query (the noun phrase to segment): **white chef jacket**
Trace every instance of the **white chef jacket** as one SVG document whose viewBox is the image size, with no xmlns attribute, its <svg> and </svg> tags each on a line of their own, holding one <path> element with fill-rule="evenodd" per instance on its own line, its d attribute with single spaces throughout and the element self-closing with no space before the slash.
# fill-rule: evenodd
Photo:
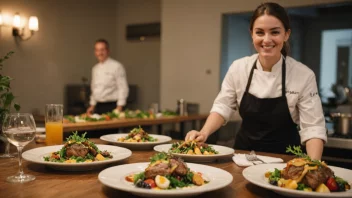
<svg viewBox="0 0 352 198">
<path fill-rule="evenodd" d="M 91 92 L 92 93 L 90 99 L 90 105 L 96 105 L 97 102 L 108 102 L 117 101 L 117 106 L 123 106 L 126 104 L 126 100 L 128 96 L 129 91 L 126 74 L 125 70 L 122 64 L 115 60 L 109 57 L 107 60 L 101 63 L 97 63 L 92 69 Z"/>
<path fill-rule="evenodd" d="M 327 140 L 325 122 L 321 101 L 318 93 L 315 75 L 312 70 L 303 64 L 287 56 L 286 59 L 286 96 L 289 109 L 293 121 L 301 127 L 299 132 L 302 145 L 308 140 L 314 138 L 322 139 L 325 143 Z M 258 54 L 254 54 L 234 61 L 230 67 L 225 77 L 220 91 L 213 104 L 211 111 L 219 113 L 227 122 L 239 106 L 242 98 L 244 94 L 252 66 L 258 58 Z M 264 71 L 259 61 L 256 62 L 257 69 L 254 70 L 251 84 L 248 92 L 259 98 L 273 98 L 282 96 L 282 67 L 283 55 L 280 60 L 273 66 L 271 72 Z"/>
</svg>

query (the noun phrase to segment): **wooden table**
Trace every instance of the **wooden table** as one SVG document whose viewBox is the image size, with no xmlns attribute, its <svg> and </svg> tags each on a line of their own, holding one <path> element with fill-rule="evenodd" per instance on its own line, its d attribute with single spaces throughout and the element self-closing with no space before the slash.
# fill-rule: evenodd
<svg viewBox="0 0 352 198">
<path fill-rule="evenodd" d="M 81 131 L 100 130 L 109 129 L 113 129 L 127 127 L 135 127 L 141 125 L 141 126 L 154 125 L 168 124 L 173 123 L 180 123 L 188 121 L 192 121 L 194 126 L 192 127 L 195 128 L 200 128 L 196 126 L 198 120 L 199 121 L 205 120 L 208 116 L 208 114 L 202 114 L 200 115 L 178 116 L 163 117 L 159 118 L 151 119 L 139 119 L 135 118 L 127 119 L 120 119 L 108 121 L 89 122 L 81 123 L 64 123 L 63 128 L 64 132 Z"/>
<path fill-rule="evenodd" d="M 36 180 L 22 184 L 17 184 L 7 183 L 5 180 L 7 176 L 14 175 L 18 170 L 18 161 L 16 157 L 11 159 L 0 159 L 0 197 L 33 197 L 37 198 L 46 197 L 116 197 L 122 198 L 137 197 L 129 193 L 116 190 L 102 185 L 98 179 L 98 175 L 101 170 L 90 171 L 86 172 L 66 172 L 53 170 L 44 166 L 24 161 L 23 165 L 25 173 L 31 174 L 36 176 Z M 217 167 L 229 172 L 233 175 L 233 182 L 228 186 L 219 190 L 203 194 L 197 197 L 206 198 L 210 198 L 217 197 L 222 198 L 233 197 L 242 198 L 267 197 L 273 198 L 282 196 L 274 193 L 274 192 L 256 186 L 246 181 L 242 175 L 243 168 L 236 165 L 232 160 L 227 160 L 229 161 L 214 163 L 207 163 L 206 165 Z M 121 164 L 128 163 L 147 162 L 149 157 L 155 153 L 154 151 L 133 151 L 133 155 Z M 260 154 L 282 158 L 286 161 L 292 159 L 292 156 L 266 153 L 257 153 Z M 25 150 L 32 148 L 44 146 L 33 142 L 26 146 Z M 91 139 L 98 144 L 105 143 L 98 139 Z M 245 151 L 237 151 L 236 152 L 242 153 Z"/>
</svg>

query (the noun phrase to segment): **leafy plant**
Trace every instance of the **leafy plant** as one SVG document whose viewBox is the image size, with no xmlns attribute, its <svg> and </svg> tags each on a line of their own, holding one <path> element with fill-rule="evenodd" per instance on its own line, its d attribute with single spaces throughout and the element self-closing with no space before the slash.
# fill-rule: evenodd
<svg viewBox="0 0 352 198">
<path fill-rule="evenodd" d="M 16 103 L 13 102 L 15 98 L 15 97 L 11 91 L 10 83 L 12 79 L 11 77 L 3 75 L 4 74 L 0 73 L 0 120 L 1 122 L 4 118 L 5 114 L 9 113 L 11 111 L 11 107 L 14 107 L 16 111 L 19 111 L 20 109 L 20 105 Z M 2 71 L 4 64 L 3 66 L 3 62 L 10 58 L 11 55 L 15 53 L 11 51 L 12 52 L 7 53 L 4 57 L 0 58 L 0 71 Z"/>
</svg>

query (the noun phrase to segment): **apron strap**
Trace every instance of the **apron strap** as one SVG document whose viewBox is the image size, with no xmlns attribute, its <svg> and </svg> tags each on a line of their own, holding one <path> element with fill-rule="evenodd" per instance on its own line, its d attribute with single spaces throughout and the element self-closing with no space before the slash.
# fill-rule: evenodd
<svg viewBox="0 0 352 198">
<path fill-rule="evenodd" d="M 250 72 L 250 77 L 249 75 L 248 81 L 246 86 L 246 90 L 244 91 L 249 92 L 249 88 L 251 83 L 254 71 L 254 70 L 256 67 L 257 58 L 254 63 Z"/>
<path fill-rule="evenodd" d="M 284 97 L 286 93 L 286 62 L 285 57 L 283 57 L 282 70 L 282 96 Z"/>
</svg>

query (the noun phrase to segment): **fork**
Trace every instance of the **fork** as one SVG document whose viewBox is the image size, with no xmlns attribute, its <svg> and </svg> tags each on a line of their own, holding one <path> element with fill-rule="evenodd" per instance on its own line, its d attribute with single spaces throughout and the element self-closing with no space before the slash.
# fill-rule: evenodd
<svg viewBox="0 0 352 198">
<path fill-rule="evenodd" d="M 256 156 L 256 155 L 254 151 L 251 151 L 250 154 L 245 154 L 246 159 L 249 161 L 254 163 L 255 161 L 259 161 L 263 163 L 267 163 L 265 162 Z"/>
</svg>

